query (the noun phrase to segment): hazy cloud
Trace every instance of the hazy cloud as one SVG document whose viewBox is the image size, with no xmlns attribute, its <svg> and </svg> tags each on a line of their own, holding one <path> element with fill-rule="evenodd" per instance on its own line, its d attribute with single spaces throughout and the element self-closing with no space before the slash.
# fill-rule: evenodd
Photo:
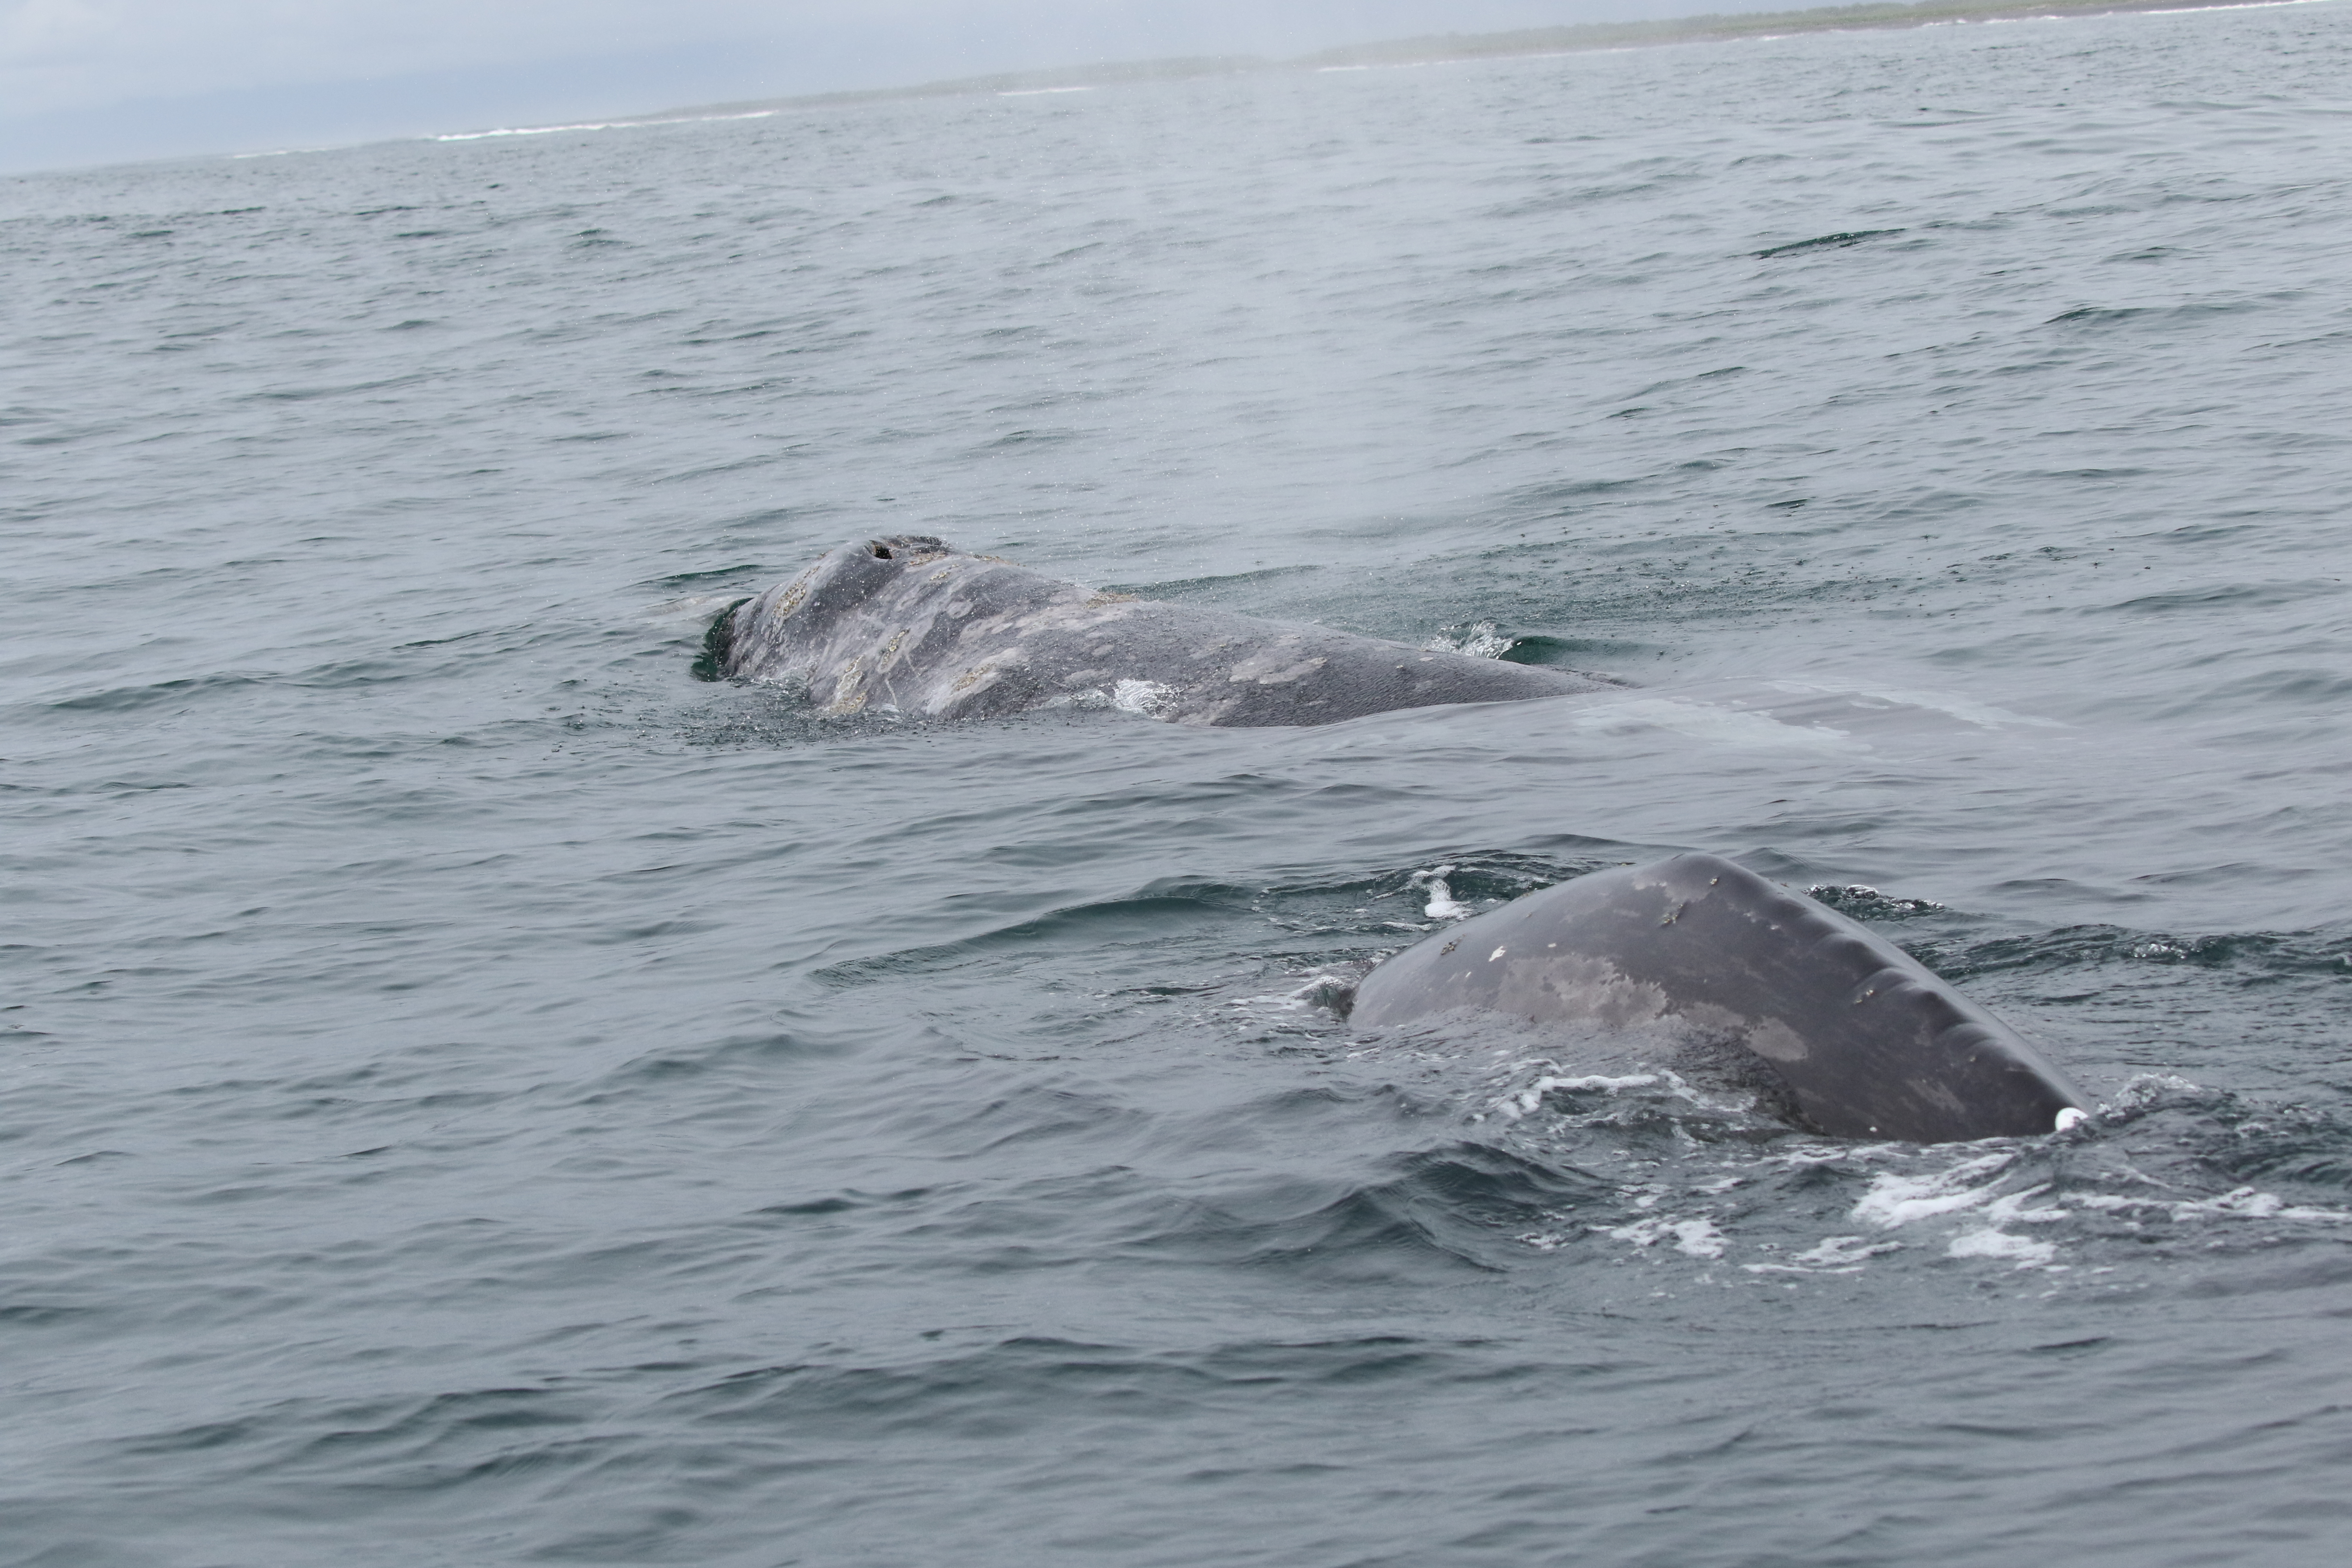
<svg viewBox="0 0 2352 1568">
<path fill-rule="evenodd" d="M 0 0 L 0 140 L 5 163 L 213 150 L 252 139 L 310 142 L 416 132 L 541 113 L 633 112 L 688 102 L 908 83 L 957 74 L 1173 54 L 1292 54 L 1334 44 L 1439 31 L 1472 31 L 1759 5 L 1755 0 Z"/>
</svg>

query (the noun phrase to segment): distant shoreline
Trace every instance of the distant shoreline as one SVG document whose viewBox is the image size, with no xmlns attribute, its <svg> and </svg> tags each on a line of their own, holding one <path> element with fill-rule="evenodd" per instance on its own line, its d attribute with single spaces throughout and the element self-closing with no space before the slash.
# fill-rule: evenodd
<svg viewBox="0 0 2352 1568">
<path fill-rule="evenodd" d="M 1700 15 L 1663 20 L 1583 24 L 1491 33 L 1431 35 L 1341 47 L 1295 58 L 1202 57 L 1116 62 L 951 79 L 914 85 L 740 100 L 610 118 L 608 126 L 747 116 L 799 108 L 911 98 L 1036 93 L 1150 81 L 1291 71 L 1396 67 L 1780 37 L 1799 33 L 1906 29 L 1958 23 L 2051 19 L 2321 4 L 2328 0 L 1923 0 L 1917 4 L 1863 4 L 1774 12 Z"/>
</svg>

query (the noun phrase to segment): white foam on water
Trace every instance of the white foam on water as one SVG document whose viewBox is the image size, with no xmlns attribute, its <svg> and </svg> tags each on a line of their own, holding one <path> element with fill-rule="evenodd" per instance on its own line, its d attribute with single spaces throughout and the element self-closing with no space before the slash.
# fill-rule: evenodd
<svg viewBox="0 0 2352 1568">
<path fill-rule="evenodd" d="M 1712 1220 L 1703 1217 L 1682 1219 L 1672 1216 L 1648 1217 L 1625 1226 L 1600 1228 L 1597 1233 L 1627 1242 L 1635 1247 L 1646 1248 L 1671 1238 L 1675 1250 L 1692 1257 L 1708 1259 L 1722 1258 L 1727 1242 Z"/>
<path fill-rule="evenodd" d="M 1786 1262 L 1746 1264 L 1741 1267 L 1749 1273 L 1853 1274 L 1861 1272 L 1870 1258 L 1901 1250 L 1903 1243 L 1889 1241 L 1871 1242 L 1860 1236 L 1832 1236 L 1803 1252 L 1792 1255 Z"/>
<path fill-rule="evenodd" d="M 1711 1100 L 1679 1074 L 1670 1069 L 1662 1069 L 1662 1076 L 1670 1093 L 1711 1115 L 1732 1117 L 1748 1113 L 1756 1109 L 1754 1100 Z"/>
<path fill-rule="evenodd" d="M 2016 1234 L 2011 1226 L 2056 1224 L 2082 1211 L 2167 1218 L 2178 1224 L 2253 1219 L 2336 1226 L 2352 1224 L 2352 1211 L 2294 1205 L 2277 1194 L 2247 1185 L 2208 1198 L 2146 1197 L 2098 1192 L 2052 1193 L 2051 1183 L 2039 1183 L 2013 1192 L 2000 1192 L 2000 1181 L 2017 1158 L 2013 1152 L 1981 1155 L 1939 1172 L 1916 1175 L 1880 1172 L 1853 1209 L 1853 1217 L 1888 1231 L 1948 1217 L 1964 1221 L 1946 1246 L 1948 1258 L 2006 1260 L 2017 1267 L 2059 1268 L 2057 1243 Z M 2061 1130 L 2076 1123 L 2062 1120 Z"/>
<path fill-rule="evenodd" d="M 2133 1076 L 2115 1098 L 2113 1109 L 2127 1111 L 2151 1110 L 2174 1097 L 2204 1093 L 2202 1087 L 2178 1075 L 2164 1073 L 2141 1073 Z"/>
<path fill-rule="evenodd" d="M 2053 1261 L 2057 1250 L 2054 1244 L 2036 1238 L 2016 1236 L 1989 1227 L 1957 1236 L 1948 1244 L 1947 1256 L 1953 1258 L 1979 1258 L 2010 1261 L 2018 1268 L 2046 1267 Z"/>
<path fill-rule="evenodd" d="M 1002 90 L 996 95 L 1002 97 L 1016 97 L 1069 93 L 1089 92 L 1097 89 L 1093 85 L 1051 87 L 1035 89 Z"/>
<path fill-rule="evenodd" d="M 1706 1258 L 1721 1258 L 1726 1248 L 1725 1240 L 1712 1221 L 1705 1218 L 1670 1223 L 1669 1228 L 1676 1239 L 1676 1249 L 1690 1256 Z"/>
<path fill-rule="evenodd" d="M 1616 1091 L 1622 1089 L 1649 1087 L 1660 1082 L 1659 1074 L 1642 1073 L 1615 1077 L 1601 1075 L 1559 1076 L 1545 1075 L 1528 1086 L 1496 1101 L 1493 1110 L 1508 1119 L 1517 1120 L 1539 1109 L 1547 1094 L 1555 1089 Z"/>
<path fill-rule="evenodd" d="M 1109 694 L 1109 704 L 1118 710 L 1150 717 L 1167 703 L 1172 693 L 1172 688 L 1165 684 L 1144 679 L 1120 679 Z"/>
<path fill-rule="evenodd" d="M 2020 1268 L 2052 1267 L 2059 1250 L 2054 1243 L 2012 1235 L 2001 1227 L 2013 1224 L 2045 1224 L 2064 1220 L 2067 1212 L 2061 1207 L 2028 1205 L 2050 1189 L 2046 1182 L 2008 1194 L 1997 1192 L 1998 1178 L 2014 1161 L 2013 1153 L 1998 1153 L 1979 1157 L 1922 1177 L 1880 1173 L 1853 1211 L 1853 1217 L 1889 1229 L 1949 1215 L 1966 1215 L 1978 1223 L 1948 1243 L 1948 1257 L 2005 1259 Z"/>
<path fill-rule="evenodd" d="M 1500 633 L 1496 622 L 1486 621 L 1474 624 L 1457 637 L 1441 634 L 1422 645 L 1429 651 L 1454 652 L 1475 658 L 1499 659 L 1514 645 L 1515 639 Z"/>
<path fill-rule="evenodd" d="M 2290 1205 L 2278 1195 L 2243 1185 L 2220 1196 L 2200 1200 L 2158 1200 L 2099 1194 L 2069 1194 L 2064 1200 L 2080 1207 L 2105 1212 L 2143 1212 L 2162 1214 L 2179 1222 L 2211 1219 L 2277 1219 L 2333 1224 L 2352 1223 L 2352 1212 Z"/>
<path fill-rule="evenodd" d="M 2202 1225 L 2244 1220 L 2352 1226 L 2352 1211 L 2303 1205 L 2249 1185 L 2208 1197 L 2059 1191 L 2052 1181 L 2032 1181 L 2023 1147 L 1968 1154 L 1939 1170 L 1877 1170 L 1849 1212 L 1865 1231 L 1825 1237 L 1805 1249 L 1778 1257 L 1770 1243 L 1759 1244 L 1766 1258 L 1738 1264 L 1744 1273 L 1759 1276 L 1861 1273 L 1872 1259 L 1917 1245 L 1885 1234 L 1925 1226 L 1946 1258 L 2058 1274 L 2069 1271 L 2063 1235 L 2032 1233 L 2095 1212 Z M 1740 1185 L 1745 1177 L 1731 1174 L 1689 1188 L 1648 1183 L 1618 1190 L 1632 1215 L 1622 1224 L 1589 1226 L 1585 1232 L 1656 1253 L 1674 1252 L 1711 1261 L 1723 1258 L 1732 1245 L 1718 1218 L 1688 1211 Z M 1669 1093 L 1704 1106 L 1707 1100 L 1676 1073 L 1659 1069 L 1616 1075 L 1548 1071 L 1495 1102 L 1494 1111 L 1513 1121 L 1538 1111 L 1551 1091 Z M 1778 1152 L 1773 1161 L 1797 1164 L 1916 1158 L 1916 1146 L 1891 1143 Z M 1564 1235 L 1523 1238 L 1548 1249 L 1566 1243 Z M 2175 1079 L 2143 1086 L 2143 1092 L 2189 1086 Z M 2081 1124 L 2080 1113 L 2063 1125 Z"/>
<path fill-rule="evenodd" d="M 1939 1216 L 1967 1211 L 1990 1202 L 1995 1194 L 1990 1180 L 2012 1162 L 2011 1153 L 1984 1155 L 1940 1172 L 1916 1176 L 1883 1173 L 1874 1176 L 1872 1185 L 1852 1210 L 1854 1218 L 1889 1229 Z"/>
<path fill-rule="evenodd" d="M 1408 880 L 1409 887 L 1425 885 L 1430 892 L 1424 910 L 1425 918 L 1435 920 L 1465 920 L 1475 912 L 1472 907 L 1454 899 L 1446 878 L 1456 868 L 1452 865 L 1444 865 L 1423 871 L 1415 871 Z"/>
</svg>

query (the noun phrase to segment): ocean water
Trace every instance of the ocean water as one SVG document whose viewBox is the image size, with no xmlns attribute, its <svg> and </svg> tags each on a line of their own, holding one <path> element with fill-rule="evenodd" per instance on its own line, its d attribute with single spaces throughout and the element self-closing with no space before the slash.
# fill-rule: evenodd
<svg viewBox="0 0 2352 1568">
<path fill-rule="evenodd" d="M 2323 1564 L 2352 1537 L 2352 6 L 2323 4 L 793 110 L 765 118 L 404 143 L 57 174 L 0 184 L 0 774 L 6 916 L 0 936 L 0 1563 L 15 1565 L 821 1564 Z M 1925 1148 L 1806 1137 L 1680 1079 L 1594 1083 L 1563 1040 L 1351 1030 L 1316 989 L 1405 945 L 1469 908 L 1597 868 L 1694 848 L 1726 854 L 1864 918 L 2036 1040 L 2102 1103 L 2088 1125 L 2046 1139 Z M 1319 729 L 1208 731 L 1082 711 L 958 726 L 812 717 L 785 692 L 690 679 L 708 617 L 846 538 L 925 531 L 1091 584 L 1608 670 L 1624 688 L 1534 703 L 1399 712 Z"/>
</svg>

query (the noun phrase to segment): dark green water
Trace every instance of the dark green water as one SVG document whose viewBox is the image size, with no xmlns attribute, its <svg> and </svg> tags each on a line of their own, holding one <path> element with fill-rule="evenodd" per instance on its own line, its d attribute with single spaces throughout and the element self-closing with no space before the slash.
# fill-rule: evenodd
<svg viewBox="0 0 2352 1568">
<path fill-rule="evenodd" d="M 2334 1563 L 2347 1532 L 2352 1244 L 2352 9 L 2313 5 L 866 107 L 34 177 L 0 184 L 0 867 L 2 1564 L 1433 1564 Z M 2049 1141 L 1921 1149 L 1807 1139 L 1666 1082 L 1594 1089 L 1546 1041 L 1351 1032 L 1307 994 L 1421 935 L 1431 867 L 1469 902 L 1683 847 L 1725 853 L 1868 919 L 2047 1048 L 2106 1109 Z M 1093 584 L 1416 640 L 1496 629 L 1637 683 L 1588 698 L 1393 714 L 1313 731 L 1194 731 L 1106 712 L 951 727 L 812 719 L 782 693 L 690 679 L 704 618 L 847 537 L 922 531 Z"/>
</svg>

